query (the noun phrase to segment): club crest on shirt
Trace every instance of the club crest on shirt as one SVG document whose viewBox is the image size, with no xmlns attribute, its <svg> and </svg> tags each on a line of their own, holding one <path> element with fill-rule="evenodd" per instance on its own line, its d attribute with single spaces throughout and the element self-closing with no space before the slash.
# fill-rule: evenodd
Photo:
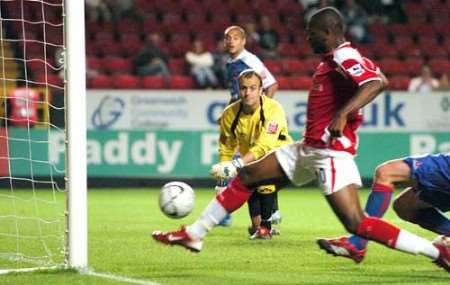
<svg viewBox="0 0 450 285">
<path fill-rule="evenodd" d="M 353 76 L 361 76 L 364 72 L 364 70 L 361 64 L 357 63 L 359 64 L 356 64 L 347 69 L 347 72 Z"/>
<path fill-rule="evenodd" d="M 417 160 L 413 160 L 414 165 L 414 169 L 415 169 L 419 168 L 422 164 L 422 162 Z"/>
<path fill-rule="evenodd" d="M 277 133 L 278 129 L 278 123 L 276 122 L 270 122 L 267 128 L 267 133 L 269 134 L 273 134 Z"/>
</svg>

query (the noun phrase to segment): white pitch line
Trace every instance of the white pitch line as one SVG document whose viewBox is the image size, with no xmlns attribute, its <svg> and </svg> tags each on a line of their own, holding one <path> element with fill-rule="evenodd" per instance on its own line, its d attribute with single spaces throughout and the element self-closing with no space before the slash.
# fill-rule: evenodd
<svg viewBox="0 0 450 285">
<path fill-rule="evenodd" d="M 83 272 L 80 273 L 93 276 L 98 277 L 110 279 L 117 281 L 126 282 L 134 284 L 149 285 L 162 285 L 162 284 L 147 280 L 144 279 L 140 279 L 132 278 L 124 276 L 107 273 L 96 272 L 91 270 L 87 270 Z"/>
</svg>

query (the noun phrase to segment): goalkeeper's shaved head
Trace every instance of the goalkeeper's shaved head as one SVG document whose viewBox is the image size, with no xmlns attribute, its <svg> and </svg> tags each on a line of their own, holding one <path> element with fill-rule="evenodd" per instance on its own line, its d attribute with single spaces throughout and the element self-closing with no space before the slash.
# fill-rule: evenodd
<svg viewBox="0 0 450 285">
<path fill-rule="evenodd" d="M 343 18 L 340 12 L 336 8 L 332 7 L 326 7 L 321 9 L 320 9 L 313 14 L 310 19 L 308 23 L 308 27 L 316 27 L 321 30 L 324 31 L 328 30 L 332 32 L 337 36 L 343 36 L 345 31 L 345 26 Z"/>
</svg>

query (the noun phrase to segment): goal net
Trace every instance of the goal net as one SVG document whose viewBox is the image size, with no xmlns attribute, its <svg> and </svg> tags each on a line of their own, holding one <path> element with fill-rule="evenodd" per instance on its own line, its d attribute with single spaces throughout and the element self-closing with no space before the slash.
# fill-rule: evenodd
<svg viewBox="0 0 450 285">
<path fill-rule="evenodd" d="M 67 9 L 63 0 L 0 0 L 0 9 L 0 135 L 0 273 L 34 270 L 41 268 L 64 267 L 70 264 L 70 214 L 70 195 L 69 191 L 71 179 L 67 173 L 70 157 L 67 141 L 70 124 L 67 118 L 69 100 L 65 98 L 68 90 L 67 61 L 65 55 L 68 51 L 65 20 Z M 84 80 L 79 82 L 83 86 Z"/>
</svg>

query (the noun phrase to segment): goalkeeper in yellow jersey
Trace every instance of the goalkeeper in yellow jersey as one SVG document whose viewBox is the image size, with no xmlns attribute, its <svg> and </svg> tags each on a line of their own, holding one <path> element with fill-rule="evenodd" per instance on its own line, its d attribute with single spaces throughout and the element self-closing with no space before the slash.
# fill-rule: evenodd
<svg viewBox="0 0 450 285">
<path fill-rule="evenodd" d="M 226 177 L 230 178 L 234 176 L 241 167 L 258 159 L 280 146 L 291 143 L 292 139 L 288 133 L 286 117 L 282 106 L 276 101 L 263 95 L 262 78 L 254 69 L 246 69 L 239 74 L 239 89 L 240 99 L 226 107 L 219 121 L 220 127 L 219 153 L 220 163 L 213 166 L 210 172 L 214 177 L 218 177 L 217 173 L 218 169 L 223 169 L 222 165 L 226 164 L 230 165 Z M 252 225 L 250 229 L 251 239 L 268 239 L 272 237 L 271 218 L 276 189 L 275 185 L 259 186 L 248 202 Z M 233 160 L 233 156 L 238 148 L 242 157 Z"/>
</svg>

